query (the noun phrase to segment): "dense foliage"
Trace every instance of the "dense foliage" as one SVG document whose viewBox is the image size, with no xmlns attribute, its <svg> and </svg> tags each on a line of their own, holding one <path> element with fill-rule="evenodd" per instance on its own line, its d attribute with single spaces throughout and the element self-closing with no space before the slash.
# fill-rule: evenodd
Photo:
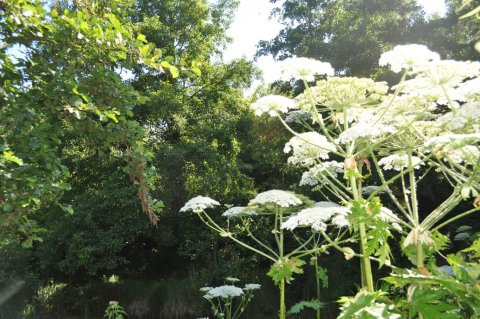
<svg viewBox="0 0 480 319">
<path fill-rule="evenodd" d="M 280 150 L 318 152 L 302 145 L 302 139 L 292 140 L 285 124 L 296 133 L 320 128 L 318 118 L 289 116 L 285 123 L 271 116 L 257 117 L 245 92 L 260 73 L 245 58 L 223 63 L 221 53 L 230 39 L 225 35 L 239 2 L 235 0 L 88 0 L 74 1 L 0 0 L 0 318 L 67 318 L 71 316 L 121 318 L 127 313 L 130 318 L 193 318 L 209 316 L 272 318 L 279 313 L 295 318 L 351 316 L 356 310 L 394 304 L 402 315 L 455 318 L 446 302 L 461 304 L 465 318 L 479 307 L 469 296 L 476 292 L 477 268 L 479 224 L 474 214 L 446 226 L 438 221 L 452 241 L 444 263 L 452 265 L 456 278 L 444 274 L 431 247 L 425 250 L 426 259 L 419 262 L 419 250 L 383 245 L 392 236 L 399 241 L 417 235 L 390 233 L 391 224 L 376 218 L 376 232 L 368 228 L 369 243 L 363 243 L 361 225 L 370 213 L 377 215 L 381 201 L 365 194 L 352 199 L 352 238 L 344 229 L 327 241 L 322 223 L 315 229 L 297 229 L 298 219 L 281 227 L 294 212 L 339 196 L 343 200 L 329 207 L 340 224 L 344 210 L 351 185 L 339 173 L 334 188 L 312 189 L 313 179 L 297 182 L 307 165 Z M 400 77 L 377 64 L 380 54 L 400 43 L 417 42 L 426 44 L 446 58 L 478 59 L 473 47 L 479 37 L 478 20 L 457 18 L 478 6 L 478 1 L 470 1 L 459 11 L 460 1 L 450 1 L 446 17 L 426 17 L 414 1 L 273 1 L 280 6 L 272 13 L 286 26 L 274 40 L 260 43 L 259 54 L 272 54 L 280 59 L 295 55 L 319 58 L 333 63 L 337 75 L 359 75 L 394 81 Z M 414 181 L 418 187 L 418 224 L 451 194 L 450 178 L 422 166 L 423 179 Z M 369 95 L 355 102 L 370 108 L 387 98 L 386 87 L 367 79 L 330 78 L 316 86 L 349 88 L 351 92 L 365 84 Z M 210 196 L 224 205 L 203 216 L 211 228 L 205 227 L 193 215 L 178 212 L 188 199 L 199 195 Z M 275 91 L 299 93 L 324 77 L 313 73 L 306 81 L 281 82 L 255 93 L 255 99 Z M 379 184 L 396 174 L 370 175 L 365 171 L 376 164 L 356 155 L 349 163 L 364 167 L 360 173 L 348 172 L 358 183 Z M 270 189 L 289 189 L 303 204 L 277 207 L 261 196 Z M 221 286 L 230 275 L 262 285 L 251 301 L 250 290 L 257 290 L 260 285 L 221 289 L 235 292 L 225 296 L 210 287 Z M 382 205 L 399 206 L 400 213 L 410 212 L 411 192 L 397 202 L 379 190 Z M 472 178 L 463 181 L 465 187 L 454 191 L 456 197 L 476 196 L 478 182 Z M 384 266 L 369 279 L 364 255 L 369 255 Z M 249 206 L 261 216 L 234 216 L 239 207 L 257 196 Z M 325 122 L 337 135 L 341 121 L 336 113 Z M 384 276 L 389 288 L 373 292 L 371 283 Z M 397 267 L 412 268 L 414 272 L 388 274 L 393 259 Z M 446 114 L 452 107 L 443 101 L 431 116 Z M 343 297 L 341 310 L 336 302 L 340 296 L 356 295 L 358 282 L 368 289 L 353 297 Z M 432 232 L 435 245 L 445 244 L 449 239 Z M 365 144 L 356 143 L 349 152 L 332 155 L 338 160 Z M 471 202 L 462 202 L 453 213 L 471 209 Z M 325 99 L 314 103 L 325 117 Z M 392 184 L 391 193 L 401 194 L 402 184 Z M 353 257 L 361 257 L 363 267 L 357 267 Z M 411 282 L 425 290 L 408 288 Z M 405 290 L 415 302 L 406 302 Z M 433 121 L 426 112 L 418 117 Z M 469 166 L 458 173 L 464 178 Z M 221 214 L 230 211 L 229 219 Z"/>
</svg>

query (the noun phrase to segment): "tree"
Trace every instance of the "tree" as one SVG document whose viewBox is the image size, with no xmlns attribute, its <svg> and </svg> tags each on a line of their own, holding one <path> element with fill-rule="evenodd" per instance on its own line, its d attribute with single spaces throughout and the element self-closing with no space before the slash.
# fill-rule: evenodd
<svg viewBox="0 0 480 319">
<path fill-rule="evenodd" d="M 439 52 L 444 58 L 467 59 L 477 59 L 478 57 L 473 48 L 478 36 L 478 22 L 465 20 L 460 22 L 457 10 L 461 7 L 460 1 L 452 0 L 447 2 L 447 13 L 445 17 L 436 16 L 428 18 L 415 0 L 390 0 L 386 1 L 372 0 L 363 1 L 353 0 L 330 1 L 326 0 L 310 0 L 292 1 L 288 0 L 272 11 L 272 16 L 278 18 L 285 27 L 272 41 L 260 41 L 258 55 L 272 54 L 280 59 L 293 55 L 308 57 L 330 62 L 338 73 L 344 75 L 385 77 L 377 62 L 382 52 L 398 44 L 417 43 L 425 44 Z M 272 0 L 276 4 L 278 0 Z M 469 6 L 474 7 L 473 3 Z"/>
<path fill-rule="evenodd" d="M 372 0 L 365 1 L 353 0 L 330 1 L 326 0 L 308 0 L 294 1 L 286 0 L 280 8 L 275 9 L 273 13 L 285 27 L 273 40 L 260 42 L 258 55 L 269 54 L 282 58 L 293 55 L 315 58 L 330 62 L 339 73 L 350 75 L 368 75 L 373 73 L 376 67 L 378 58 L 385 47 L 408 41 L 415 27 L 425 23 L 422 12 L 414 0 L 390 0 L 386 1 Z M 272 0 L 276 4 L 278 0 Z"/>
<path fill-rule="evenodd" d="M 144 129 L 133 118 L 132 109 L 139 97 L 132 88 L 121 81 L 120 71 L 122 67 L 131 67 L 141 60 L 143 64 L 161 71 L 167 69 L 176 70 L 166 61 L 161 61 L 153 45 L 147 43 L 144 35 L 136 35 L 125 17 L 129 3 L 122 0 L 101 1 L 79 1 L 70 6 L 71 11 L 57 4 L 47 8 L 41 1 L 28 0 L 16 1 L 7 0 L 0 3 L 3 13 L 0 19 L 0 31 L 2 43 L 0 50 L 0 115 L 2 119 L 0 126 L 0 217 L 2 226 L 19 225 L 26 244 L 30 245 L 40 231 L 30 219 L 30 214 L 55 201 L 68 213 L 74 212 L 70 206 L 58 202 L 60 195 L 71 187 L 68 183 L 70 171 L 63 161 L 64 152 L 69 152 L 64 143 L 66 139 L 76 140 L 70 145 L 82 156 L 94 153 L 114 154 L 125 159 L 125 168 L 132 180 L 138 182 L 138 193 L 143 209 L 148 215 L 153 224 L 157 221 L 153 210 L 159 206 L 149 195 L 149 186 L 155 177 L 147 164 L 150 156 L 143 145 Z"/>
</svg>

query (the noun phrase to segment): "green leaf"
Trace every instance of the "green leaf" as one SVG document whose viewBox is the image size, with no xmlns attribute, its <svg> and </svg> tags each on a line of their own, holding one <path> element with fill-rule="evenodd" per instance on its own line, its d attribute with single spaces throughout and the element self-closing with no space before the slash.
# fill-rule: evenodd
<svg viewBox="0 0 480 319">
<path fill-rule="evenodd" d="M 74 214 L 74 210 L 72 206 L 71 205 L 67 205 L 59 204 L 60 208 L 66 213 L 70 215 L 73 215 Z"/>
<path fill-rule="evenodd" d="M 195 67 L 191 69 L 193 73 L 194 73 L 198 76 L 201 76 L 202 72 L 201 71 L 198 67 Z"/>
<path fill-rule="evenodd" d="M 86 104 L 87 102 L 88 104 L 89 100 L 83 93 L 79 92 L 77 87 L 74 87 L 72 90 L 73 93 L 81 97 Z"/>
<path fill-rule="evenodd" d="M 314 299 L 313 299 L 309 301 L 301 301 L 297 303 L 290 308 L 287 313 L 288 315 L 297 314 L 304 310 L 304 309 L 309 308 L 315 310 L 317 310 L 323 307 L 324 307 L 325 304 Z"/>
<path fill-rule="evenodd" d="M 108 14 L 106 15 L 109 20 L 114 27 L 114 28 L 118 30 L 119 29 L 123 29 L 121 24 L 120 22 L 115 15 L 111 14 Z"/>
<path fill-rule="evenodd" d="M 297 258 L 289 258 L 285 257 L 281 259 L 274 263 L 267 274 L 267 275 L 271 277 L 275 284 L 280 284 L 284 280 L 289 284 L 293 279 L 293 274 L 302 274 L 303 272 L 302 266 L 306 263 L 302 260 Z"/>
<path fill-rule="evenodd" d="M 179 72 L 178 68 L 174 66 L 170 66 L 169 70 L 173 78 L 177 78 L 179 76 Z"/>
<path fill-rule="evenodd" d="M 14 206 L 9 203 L 5 203 L 7 204 L 4 204 L 2 208 L 4 212 L 8 213 L 13 211 L 14 210 Z"/>
<path fill-rule="evenodd" d="M 22 159 L 18 158 L 19 157 L 14 156 L 14 153 L 10 151 L 4 151 L 3 154 L 4 159 L 10 162 L 12 162 L 20 166 L 24 165 Z"/>
<path fill-rule="evenodd" d="M 142 41 L 140 42 L 146 43 L 148 42 L 145 35 L 141 34 L 138 34 L 137 36 L 137 40 Z"/>
</svg>

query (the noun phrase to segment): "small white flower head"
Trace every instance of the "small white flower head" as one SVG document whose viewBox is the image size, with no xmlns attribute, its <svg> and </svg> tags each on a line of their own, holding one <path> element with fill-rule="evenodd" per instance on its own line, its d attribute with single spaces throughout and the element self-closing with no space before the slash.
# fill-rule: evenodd
<svg viewBox="0 0 480 319">
<path fill-rule="evenodd" d="M 415 71 L 419 73 L 417 77 L 425 80 L 431 88 L 442 86 L 448 88 L 457 87 L 462 82 L 467 79 L 479 76 L 480 74 L 480 62 L 447 60 L 441 60 L 439 61 L 434 61 L 415 68 Z"/>
<path fill-rule="evenodd" d="M 232 283 L 237 282 L 241 281 L 240 280 L 240 279 L 233 277 L 226 277 L 225 280 Z"/>
<path fill-rule="evenodd" d="M 281 225 L 282 229 L 292 230 L 301 226 L 309 226 L 316 231 L 325 231 L 327 228 L 327 222 L 330 221 L 334 225 L 338 227 L 344 227 L 348 225 L 348 221 L 346 219 L 347 214 L 350 212 L 348 208 L 344 207 L 332 202 L 319 202 L 313 207 L 307 208 L 302 210 L 295 215 L 292 216 Z"/>
<path fill-rule="evenodd" d="M 379 166 L 384 166 L 382 167 L 386 170 L 391 170 L 402 171 L 403 169 L 408 167 L 408 155 L 406 154 L 395 154 L 385 157 L 378 161 Z M 421 159 L 415 156 L 412 156 L 412 165 L 415 166 L 415 169 L 418 169 L 420 165 L 421 165 L 425 164 L 421 161 Z"/>
<path fill-rule="evenodd" d="M 479 133 L 461 134 L 445 134 L 428 139 L 424 144 L 426 148 L 441 148 L 447 145 L 452 148 L 461 147 L 469 143 L 477 143 L 480 139 L 480 131 Z"/>
<path fill-rule="evenodd" d="M 250 216 L 254 216 L 258 214 L 253 210 L 245 208 L 247 207 L 241 207 L 235 206 L 233 207 L 232 207 L 223 213 L 222 216 L 227 217 L 237 217 Z"/>
<path fill-rule="evenodd" d="M 279 206 L 284 208 L 288 207 L 301 205 L 303 202 L 296 196 L 288 192 L 280 190 L 270 190 L 265 192 L 259 193 L 255 198 L 250 201 L 249 205 L 275 204 Z"/>
<path fill-rule="evenodd" d="M 430 61 L 440 60 L 440 57 L 438 53 L 430 51 L 427 47 L 423 45 L 413 44 L 407 45 L 399 45 L 393 48 L 393 49 L 382 54 L 379 61 L 379 66 L 385 66 L 389 65 L 391 70 L 396 73 L 402 72 L 402 69 L 410 69 L 414 67 L 419 67 L 423 66 Z"/>
<path fill-rule="evenodd" d="M 327 162 L 321 162 L 313 166 L 307 171 L 302 174 L 302 176 L 299 186 L 315 186 L 320 184 L 322 185 L 326 182 L 328 178 L 335 177 L 337 174 L 345 172 L 343 169 L 345 164 L 334 161 Z"/>
<path fill-rule="evenodd" d="M 256 116 L 260 116 L 265 113 L 267 113 L 272 117 L 278 116 L 279 112 L 283 113 L 287 113 L 288 111 L 293 109 L 297 109 L 297 106 L 294 100 L 288 98 L 283 96 L 277 95 L 269 95 L 261 98 L 251 105 L 251 108 L 254 112 Z"/>
<path fill-rule="evenodd" d="M 348 109 L 355 108 L 365 108 L 376 104 L 380 102 L 388 91 L 388 85 L 384 82 L 376 82 L 368 78 L 346 77 L 334 77 L 319 81 L 312 87 L 310 92 L 306 92 L 296 98 L 300 104 L 307 102 L 311 103 L 311 97 L 318 104 L 324 105 L 328 109 L 342 112 Z M 306 99 L 303 103 L 301 101 Z"/>
<path fill-rule="evenodd" d="M 321 75 L 334 76 L 334 70 L 330 64 L 330 63 L 323 62 L 316 60 L 308 58 L 302 58 L 294 57 L 292 58 L 288 58 L 280 62 L 280 67 L 282 72 L 281 79 L 287 81 L 293 78 L 296 79 L 301 79 L 309 82 L 314 81 L 316 75 Z"/>
<path fill-rule="evenodd" d="M 359 122 L 349 128 L 341 133 L 338 138 L 338 142 L 342 144 L 346 144 L 361 138 L 371 140 L 373 143 L 376 138 L 389 134 L 393 134 L 397 131 L 395 127 L 391 125 L 377 124 L 370 123 L 366 122 Z"/>
<path fill-rule="evenodd" d="M 231 299 L 231 298 L 240 296 L 244 293 L 242 289 L 235 286 L 229 285 L 223 285 L 225 286 L 221 286 L 213 288 L 207 292 L 203 297 L 209 300 L 210 300 L 214 298 Z"/>
<path fill-rule="evenodd" d="M 246 284 L 244 288 L 242 289 L 245 291 L 257 290 L 261 288 L 261 285 L 260 284 L 250 283 L 251 284 Z"/>
<path fill-rule="evenodd" d="M 208 208 L 213 208 L 214 206 L 218 206 L 221 204 L 220 203 L 208 197 L 201 196 L 197 196 L 197 197 L 190 199 L 180 210 L 180 212 L 184 212 L 191 211 L 195 213 L 198 213 L 203 211 Z"/>
<path fill-rule="evenodd" d="M 477 145 L 480 140 L 480 133 L 472 133 L 468 134 L 446 134 L 434 137 L 427 140 L 424 145 L 428 151 L 433 151 L 437 157 L 443 158 L 444 160 L 456 163 L 475 164 L 478 160 L 480 156 L 480 147 Z"/>
<path fill-rule="evenodd" d="M 202 292 L 206 292 L 205 293 L 213 289 L 213 287 L 204 287 L 200 288 L 201 293 Z"/>
<path fill-rule="evenodd" d="M 466 145 L 462 147 L 449 152 L 445 160 L 456 163 L 461 163 L 475 165 L 473 164 L 477 163 L 480 157 L 480 150 L 479 146 L 470 145 Z"/>
<path fill-rule="evenodd" d="M 480 123 L 480 102 L 476 101 L 466 103 L 461 106 L 454 111 L 451 111 L 440 116 L 437 121 L 437 124 L 444 127 L 450 131 L 460 131 L 477 130 Z"/>
<path fill-rule="evenodd" d="M 316 160 L 321 159 L 328 159 L 329 153 L 336 150 L 335 145 L 329 142 L 326 137 L 316 132 L 307 132 L 305 133 L 301 133 L 297 136 L 292 137 L 289 142 L 287 142 L 284 148 L 285 153 L 293 152 L 292 156 L 288 158 L 288 163 L 296 165 L 306 166 L 310 166 L 314 165 Z"/>
</svg>

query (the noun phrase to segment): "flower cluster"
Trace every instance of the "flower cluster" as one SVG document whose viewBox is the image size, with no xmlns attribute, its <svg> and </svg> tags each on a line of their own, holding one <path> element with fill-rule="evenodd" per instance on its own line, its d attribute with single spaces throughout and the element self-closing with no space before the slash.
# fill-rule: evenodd
<svg viewBox="0 0 480 319">
<path fill-rule="evenodd" d="M 282 224 L 282 229 L 292 230 L 300 226 L 309 226 L 316 231 L 325 231 L 327 228 L 327 223 L 329 220 L 333 226 L 342 227 L 349 226 L 346 217 L 350 211 L 349 209 L 332 202 L 319 202 L 313 207 L 304 209 L 292 216 Z"/>
<path fill-rule="evenodd" d="M 215 298 L 220 298 L 227 299 L 240 296 L 244 293 L 242 289 L 235 286 L 229 285 L 226 285 L 217 287 L 208 290 L 204 297 L 205 298 L 209 300 Z"/>
<path fill-rule="evenodd" d="M 393 50 L 383 53 L 380 58 L 379 63 L 380 66 L 385 66 L 389 65 L 393 72 L 398 73 L 403 69 L 418 68 L 424 66 L 427 62 L 440 60 L 440 57 L 438 53 L 430 51 L 426 46 L 422 45 L 414 44 L 408 45 L 400 45 L 396 46 Z"/>
<path fill-rule="evenodd" d="M 278 112 L 287 113 L 289 110 L 298 108 L 295 101 L 290 99 L 283 96 L 275 95 L 269 95 L 261 98 L 251 105 L 251 108 L 254 112 L 256 116 L 260 116 L 263 114 L 268 113 L 272 117 L 276 116 L 280 113 Z"/>
<path fill-rule="evenodd" d="M 304 93 L 295 98 L 300 108 L 310 108 L 312 95 L 316 104 L 320 104 L 330 110 L 335 110 L 342 111 L 354 107 L 359 107 L 365 105 L 371 105 L 379 102 L 388 90 L 388 85 L 384 82 L 374 82 L 372 79 L 351 77 L 333 77 L 318 82 L 308 93 Z"/>
<path fill-rule="evenodd" d="M 246 284 L 244 288 L 242 289 L 245 291 L 257 290 L 261 288 L 261 285 L 260 284 L 256 284 L 252 283 L 250 284 Z"/>
<path fill-rule="evenodd" d="M 329 142 L 326 137 L 316 132 L 306 132 L 293 137 L 290 140 L 284 147 L 284 152 L 287 153 L 293 152 L 292 156 L 288 158 L 288 163 L 303 166 L 311 166 L 315 164 L 316 160 L 323 159 L 328 159 L 329 153 L 336 150 L 335 145 Z"/>
<path fill-rule="evenodd" d="M 254 211 L 246 208 L 247 207 L 241 207 L 235 206 L 230 208 L 222 214 L 222 216 L 227 217 L 234 217 L 253 216 L 258 214 Z"/>
<path fill-rule="evenodd" d="M 214 206 L 218 206 L 221 204 L 220 203 L 208 197 L 201 196 L 197 196 L 189 200 L 180 210 L 180 212 L 184 212 L 191 211 L 195 213 L 198 213 L 203 211 L 208 208 L 213 208 Z"/>
<path fill-rule="evenodd" d="M 335 177 L 338 173 L 343 173 L 343 169 L 344 165 L 341 163 L 334 161 L 327 162 L 321 162 L 313 166 L 307 171 L 302 174 L 302 176 L 299 186 L 311 186 L 322 185 L 328 178 Z"/>
<path fill-rule="evenodd" d="M 249 205 L 275 204 L 279 206 L 284 208 L 288 207 L 301 205 L 302 201 L 296 196 L 288 192 L 280 190 L 270 190 L 265 192 L 259 193 L 255 198 L 250 201 Z"/>
<path fill-rule="evenodd" d="M 371 141 L 376 138 L 389 134 L 396 133 L 396 128 L 391 125 L 380 124 L 376 124 L 365 122 L 359 122 L 349 128 L 341 133 L 338 138 L 338 142 L 342 144 L 346 144 L 361 138 L 365 138 Z"/>
<path fill-rule="evenodd" d="M 404 169 L 409 167 L 408 159 L 408 155 L 406 154 L 394 154 L 383 158 L 378 161 L 378 164 L 384 168 L 386 170 L 393 170 L 400 171 Z M 414 166 L 416 170 L 417 169 L 422 165 L 423 165 L 423 163 L 420 158 L 416 157 L 417 156 L 412 156 L 412 166 Z"/>
<path fill-rule="evenodd" d="M 299 58 L 295 57 L 293 58 L 288 58 L 280 62 L 280 66 L 282 73 L 281 80 L 290 81 L 292 78 L 297 79 L 301 79 L 307 81 L 314 81 L 314 75 L 323 75 L 334 76 L 334 70 L 330 64 L 312 59 L 306 58 Z"/>
</svg>

